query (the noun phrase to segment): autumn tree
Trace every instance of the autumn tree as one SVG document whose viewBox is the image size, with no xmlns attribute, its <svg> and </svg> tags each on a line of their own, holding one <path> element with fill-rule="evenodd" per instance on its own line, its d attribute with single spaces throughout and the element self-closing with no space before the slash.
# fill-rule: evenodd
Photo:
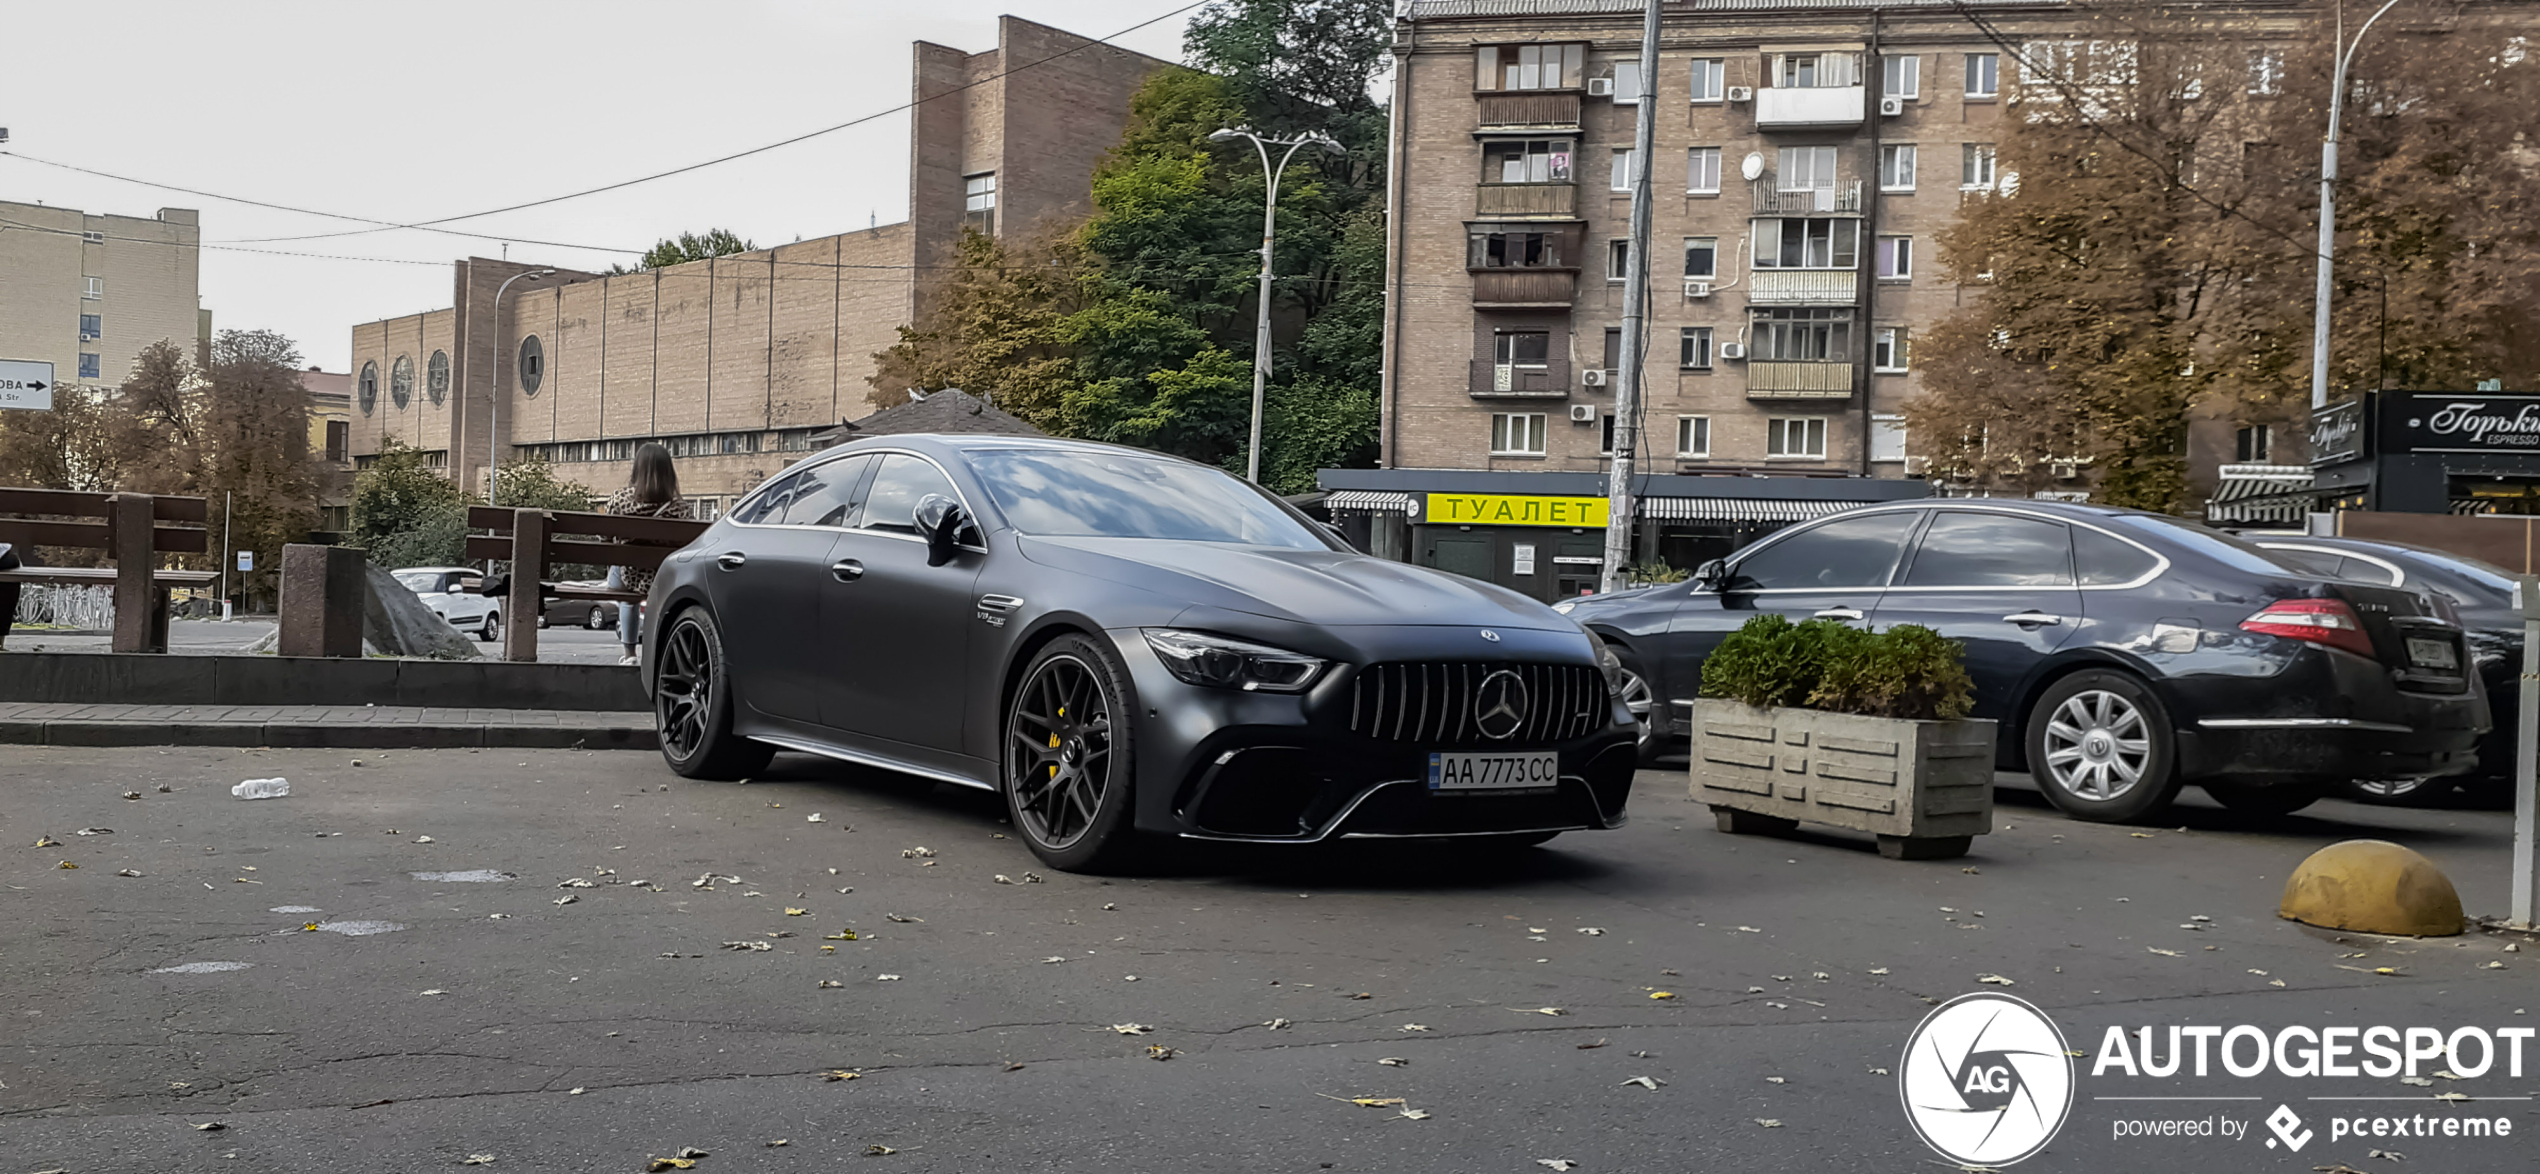
<svg viewBox="0 0 2540 1174">
<path fill-rule="evenodd" d="M 257 570 L 244 582 L 245 589 L 260 595 L 277 590 L 282 545 L 304 540 L 317 521 L 315 471 L 308 448 L 308 399 L 300 377 L 303 359 L 290 339 L 267 330 L 224 330 L 212 342 L 200 428 L 200 446 L 195 455 L 196 485 L 191 489 L 227 511 L 231 551 L 255 551 Z"/>
<path fill-rule="evenodd" d="M 55 386 L 50 410 L 0 412 L 0 485 L 95 492 L 112 491 L 121 477 L 121 451 L 114 441 L 113 427 L 115 416 L 109 393 L 78 385 Z"/>
</svg>

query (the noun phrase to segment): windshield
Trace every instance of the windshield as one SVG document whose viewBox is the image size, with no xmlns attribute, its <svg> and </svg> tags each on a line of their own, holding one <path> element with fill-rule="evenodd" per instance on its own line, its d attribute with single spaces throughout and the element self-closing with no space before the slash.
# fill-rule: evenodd
<svg viewBox="0 0 2540 1174">
<path fill-rule="evenodd" d="M 437 592 L 441 576 L 439 572 L 411 572 L 400 573 L 395 576 L 399 583 L 411 591 L 419 593 Z"/>
<path fill-rule="evenodd" d="M 1171 459 L 1126 453 L 1023 449 L 970 451 L 969 461 L 1010 523 L 1022 533 L 1045 536 L 1147 538 L 1307 549 L 1331 549 L 1331 544 L 1265 492 L 1223 472 Z"/>
<path fill-rule="evenodd" d="M 2106 520 L 2157 539 L 2167 539 L 2235 569 L 2258 574 L 2275 575 L 2289 573 L 2320 578 L 2320 573 L 2291 553 L 2270 551 L 2216 530 L 2184 520 L 2154 514 L 2123 514 Z"/>
</svg>

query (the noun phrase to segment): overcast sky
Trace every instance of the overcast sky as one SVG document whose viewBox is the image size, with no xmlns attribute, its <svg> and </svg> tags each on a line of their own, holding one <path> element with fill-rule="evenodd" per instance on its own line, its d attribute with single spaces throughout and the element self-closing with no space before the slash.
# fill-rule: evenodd
<svg viewBox="0 0 2540 1174">
<path fill-rule="evenodd" d="M 436 0 L 432 2 L 54 2 L 9 5 L 9 82 L 0 88 L 0 119 L 15 154 L 231 197 L 401 223 L 461 215 L 647 175 L 892 109 L 909 99 L 911 43 L 923 39 L 975 52 L 996 48 L 996 17 L 1006 12 L 1091 37 L 1107 37 L 1180 8 L 1189 0 Z M 351 325 L 450 305 L 453 258 L 502 255 L 502 243 L 403 229 L 297 241 L 256 241 L 366 227 L 67 171 L 0 155 L 0 198 L 145 217 L 166 206 L 201 209 L 205 243 L 382 260 L 322 259 L 205 248 L 200 291 L 219 328 L 273 328 L 295 339 L 310 362 L 344 371 Z M 501 236 L 640 250 L 675 232 L 727 226 L 762 247 L 905 218 L 908 116 L 898 113 L 736 162 L 584 198 L 448 226 Z M 1185 13 L 1117 37 L 1114 44 L 1178 61 Z M 596 270 L 629 254 L 512 243 L 510 257 Z"/>
</svg>

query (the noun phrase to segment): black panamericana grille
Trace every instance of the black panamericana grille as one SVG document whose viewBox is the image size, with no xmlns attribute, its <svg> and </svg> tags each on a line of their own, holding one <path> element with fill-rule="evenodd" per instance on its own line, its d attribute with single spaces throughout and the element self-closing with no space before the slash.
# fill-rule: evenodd
<svg viewBox="0 0 2540 1174">
<path fill-rule="evenodd" d="M 1602 674 L 1592 666 L 1483 662 L 1396 662 L 1372 665 L 1361 671 L 1353 684 L 1349 726 L 1354 733 L 1387 741 L 1415 742 L 1434 747 L 1545 745 L 1585 736 L 1604 726 L 1610 709 Z M 1513 733 L 1499 739 L 1486 735 L 1479 710 L 1485 680 L 1500 671 L 1513 672 L 1523 685 L 1528 704 Z"/>
</svg>

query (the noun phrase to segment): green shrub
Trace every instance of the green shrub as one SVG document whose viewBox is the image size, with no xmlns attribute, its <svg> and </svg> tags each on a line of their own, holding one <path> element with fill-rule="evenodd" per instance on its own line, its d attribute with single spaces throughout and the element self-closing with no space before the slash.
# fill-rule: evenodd
<svg viewBox="0 0 2540 1174">
<path fill-rule="evenodd" d="M 1626 565 L 1623 572 L 1626 583 L 1636 586 L 1671 584 L 1690 580 L 1691 571 L 1662 563 Z"/>
<path fill-rule="evenodd" d="M 1901 624 L 1878 634 L 1829 620 L 1811 620 L 1795 624 L 1781 614 L 1767 613 L 1754 616 L 1723 642 L 1702 665 L 1700 693 L 1759 707 L 1801 707 L 1870 716 L 1925 720 L 1952 720 L 1966 716 L 1972 708 L 1972 684 L 1963 667 L 1963 647 L 1928 628 Z"/>
</svg>

